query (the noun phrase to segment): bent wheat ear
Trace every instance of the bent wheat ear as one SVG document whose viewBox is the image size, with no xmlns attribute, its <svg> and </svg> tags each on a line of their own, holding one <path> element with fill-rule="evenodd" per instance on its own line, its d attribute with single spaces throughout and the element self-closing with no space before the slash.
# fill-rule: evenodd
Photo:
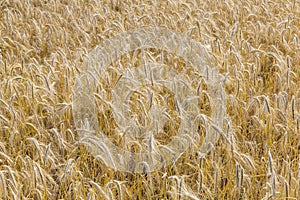
<svg viewBox="0 0 300 200">
<path fill-rule="evenodd" d="M 3 199 L 7 199 L 7 185 L 6 180 L 2 171 L 0 171 L 0 175 L 1 185 L 2 189 L 1 187 L 2 197 Z"/>
<path fill-rule="evenodd" d="M 97 192 L 97 194 L 107 200 L 109 200 L 110 199 L 106 192 L 104 192 L 104 191 L 99 184 L 91 180 L 88 182 L 93 186 L 94 186 Z"/>
</svg>

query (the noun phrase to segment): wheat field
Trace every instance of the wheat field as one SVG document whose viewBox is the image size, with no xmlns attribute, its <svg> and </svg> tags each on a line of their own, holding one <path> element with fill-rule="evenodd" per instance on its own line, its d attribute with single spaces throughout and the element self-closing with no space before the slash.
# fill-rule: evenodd
<svg viewBox="0 0 300 200">
<path fill-rule="evenodd" d="M 300 33 L 300 2 L 296 0 L 292 1 L 222 0 L 143 1 L 113 0 L 44 1 L 34 0 L 0 0 L 0 199 L 218 199 L 300 199 L 300 43 L 298 37 Z M 104 160 L 98 159 L 88 147 L 80 142 L 80 138 L 74 122 L 72 103 L 76 78 L 82 71 L 84 61 L 90 51 L 107 39 L 127 31 L 150 26 L 164 27 L 185 35 L 205 46 L 211 59 L 211 65 L 218 68 L 226 94 L 224 101 L 226 105 L 226 122 L 221 135 L 207 155 L 200 156 L 196 147 L 185 152 L 172 164 L 148 173 L 132 173 L 115 170 L 107 166 Z M 189 64 L 174 54 L 153 49 L 131 52 L 110 66 L 106 76 L 98 82 L 106 93 L 95 96 L 97 116 L 103 131 L 113 143 L 127 149 L 110 108 L 106 103 L 112 99 L 111 91 L 121 75 L 117 68 L 134 69 L 146 60 L 158 62 L 163 54 L 162 64 L 172 68 L 184 76 L 194 90 L 197 86 L 202 92 L 197 104 L 199 111 L 210 116 L 214 107 L 210 103 L 211 96 L 206 92 L 207 86 L 200 75 L 193 73 Z M 172 92 L 162 87 L 149 87 L 156 105 L 167 107 L 169 120 L 154 140 L 166 145 L 179 129 L 181 120 L 174 102 L 171 98 L 164 101 L 160 98 L 161 94 L 172 96 Z M 144 95 L 148 89 L 142 88 L 139 93 L 133 94 L 131 98 L 130 113 L 142 122 L 143 114 L 150 109 L 144 102 Z M 205 134 L 203 124 L 199 122 L 199 140 L 196 146 L 200 146 Z M 132 151 L 136 151 L 139 146 L 132 146 Z"/>
</svg>

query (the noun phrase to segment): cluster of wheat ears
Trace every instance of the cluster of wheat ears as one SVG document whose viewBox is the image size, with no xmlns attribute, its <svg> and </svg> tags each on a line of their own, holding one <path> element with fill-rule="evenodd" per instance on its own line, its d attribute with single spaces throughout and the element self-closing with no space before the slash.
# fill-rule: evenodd
<svg viewBox="0 0 300 200">
<path fill-rule="evenodd" d="M 300 3 L 296 1 L 218 0 L 152 1 L 81 0 L 77 1 L 1 0 L 0 5 L 0 199 L 7 199 L 277 199 L 300 199 L 300 191 L 300 87 Z M 150 173 L 135 173 L 119 171 L 107 166 L 106 160 L 95 156 L 89 147 L 81 142 L 73 117 L 72 104 L 76 77 L 82 73 L 84 60 L 90 51 L 107 39 L 126 31 L 149 26 L 164 27 L 182 34 L 206 46 L 211 58 L 211 65 L 216 67 L 222 76 L 226 106 L 226 120 L 218 141 L 212 146 L 209 154 L 200 156 L 196 146 L 200 146 L 205 136 L 205 120 L 199 120 L 195 129 L 198 135 L 192 148 L 185 152 L 171 165 L 164 166 Z M 179 82 L 197 91 L 198 98 L 194 106 L 198 112 L 211 116 L 215 108 L 203 76 L 194 72 L 190 64 L 178 56 L 166 51 L 149 48 L 130 52 L 108 66 L 98 84 L 94 100 L 99 126 L 113 144 L 133 152 L 146 148 L 134 141 L 117 125 L 128 123 L 112 113 L 112 107 L 109 103 L 115 98 L 113 90 L 121 92 L 120 77 L 125 76 L 121 73 L 136 74 L 143 63 L 155 62 L 170 68 L 181 75 Z M 152 128 L 156 127 L 150 120 L 165 115 L 164 125 L 153 140 L 156 144 L 165 145 L 175 137 L 183 122 L 172 91 L 160 84 L 153 85 L 142 84 L 139 90 L 130 94 L 127 107 L 127 115 L 134 116 L 136 124 L 128 127 L 135 136 L 139 136 L 141 126 L 150 123 Z M 159 109 L 147 115 L 151 105 L 165 108 L 162 114 Z M 177 97 L 185 100 L 185 90 Z M 158 75 L 163 77 L 166 72 L 160 70 Z M 127 79 L 122 79 L 123 89 Z"/>
</svg>

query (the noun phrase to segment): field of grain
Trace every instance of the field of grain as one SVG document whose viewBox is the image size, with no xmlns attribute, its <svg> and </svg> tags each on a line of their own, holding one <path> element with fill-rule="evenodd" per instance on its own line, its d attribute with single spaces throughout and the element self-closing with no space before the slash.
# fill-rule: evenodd
<svg viewBox="0 0 300 200">
<path fill-rule="evenodd" d="M 216 0 L 149 1 L 107 0 L 49 1 L 31 0 L 0 0 L 0 199 L 222 199 L 300 199 L 300 41 L 300 1 Z M 203 123 L 199 122 L 199 142 L 179 157 L 174 164 L 162 167 L 149 173 L 132 173 L 111 169 L 105 161 L 94 155 L 90 148 L 82 143 L 75 125 L 72 111 L 74 88 L 77 76 L 82 73 L 84 61 L 89 52 L 106 40 L 124 32 L 149 27 L 163 27 L 182 34 L 198 42 L 206 47 L 211 59 L 211 66 L 217 68 L 222 76 L 222 81 L 225 92 L 226 118 L 219 139 L 208 154 L 200 156 L 196 146 L 200 146 L 205 134 Z M 127 149 L 108 103 L 112 99 L 110 91 L 122 75 L 116 68 L 134 69 L 146 60 L 160 62 L 182 74 L 194 89 L 199 88 L 203 91 L 197 105 L 203 114 L 210 116 L 214 107 L 210 103 L 210 96 L 202 75 L 193 73 L 189 64 L 174 54 L 153 49 L 146 49 L 144 51 L 131 52 L 110 66 L 106 76 L 98 83 L 106 93 L 102 95 L 95 95 L 96 109 L 97 116 L 103 131 L 113 143 Z M 165 102 L 158 99 L 160 94 L 172 96 L 172 92 L 162 88 L 149 86 L 157 106 L 167 106 L 169 119 L 160 134 L 154 139 L 162 144 L 168 143 L 178 130 L 181 122 L 175 103 L 171 99 Z M 147 89 L 141 89 L 140 93 L 133 95 L 130 113 L 141 120 L 145 111 L 151 109 L 143 103 L 143 93 Z M 137 146 L 131 146 L 131 151 L 136 151 Z"/>
</svg>

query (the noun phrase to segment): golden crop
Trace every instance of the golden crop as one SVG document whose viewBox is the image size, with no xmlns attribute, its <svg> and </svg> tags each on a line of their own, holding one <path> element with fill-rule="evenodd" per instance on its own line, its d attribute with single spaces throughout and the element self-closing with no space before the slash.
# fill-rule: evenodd
<svg viewBox="0 0 300 200">
<path fill-rule="evenodd" d="M 4 0 L 0 2 L 0 195 L 2 199 L 265 199 L 300 199 L 300 43 L 298 38 L 300 33 L 300 5 L 299 1 L 214 0 L 155 1 L 83 0 L 73 1 Z M 212 59 L 212 66 L 216 66 L 224 77 L 224 87 L 226 92 L 227 120 L 220 138 L 208 155 L 201 157 L 195 148 L 191 148 L 178 159 L 175 164 L 147 174 L 138 174 L 116 171 L 107 167 L 104 161 L 95 157 L 86 146 L 80 143 L 72 114 L 72 95 L 76 76 L 82 72 L 82 64 L 88 53 L 106 39 L 126 31 L 149 26 L 165 27 L 181 33 L 209 47 L 208 51 Z M 155 49 L 147 49 L 143 51 L 131 52 L 110 66 L 107 71 L 107 78 L 101 80 L 94 100 L 97 106 L 97 114 L 102 130 L 113 142 L 121 147 L 127 148 L 115 120 L 107 103 L 112 99 L 111 91 L 118 81 L 121 75 L 116 68 L 130 69 L 141 65 L 143 61 L 155 61 L 171 67 L 182 74 L 194 89 L 202 90 L 198 103 L 198 110 L 207 115 L 211 115 L 210 97 L 205 82 L 201 82 L 201 76 L 193 73 L 190 65 L 175 55 Z M 150 104 L 146 104 L 144 97 L 148 90 L 153 91 L 153 104 L 167 107 L 169 119 L 164 127 L 164 131 L 154 139 L 165 145 L 173 137 L 180 124 L 180 120 L 176 105 L 172 98 L 172 92 L 163 87 L 156 88 L 149 86 L 132 95 L 130 101 L 136 103 L 131 105 L 130 115 L 135 115 L 140 123 L 147 123 L 150 118 L 147 114 Z M 203 123 L 199 122 L 199 147 L 205 134 Z M 132 151 L 143 147 L 133 144 Z M 163 94 L 171 98 L 162 99 Z"/>
</svg>

